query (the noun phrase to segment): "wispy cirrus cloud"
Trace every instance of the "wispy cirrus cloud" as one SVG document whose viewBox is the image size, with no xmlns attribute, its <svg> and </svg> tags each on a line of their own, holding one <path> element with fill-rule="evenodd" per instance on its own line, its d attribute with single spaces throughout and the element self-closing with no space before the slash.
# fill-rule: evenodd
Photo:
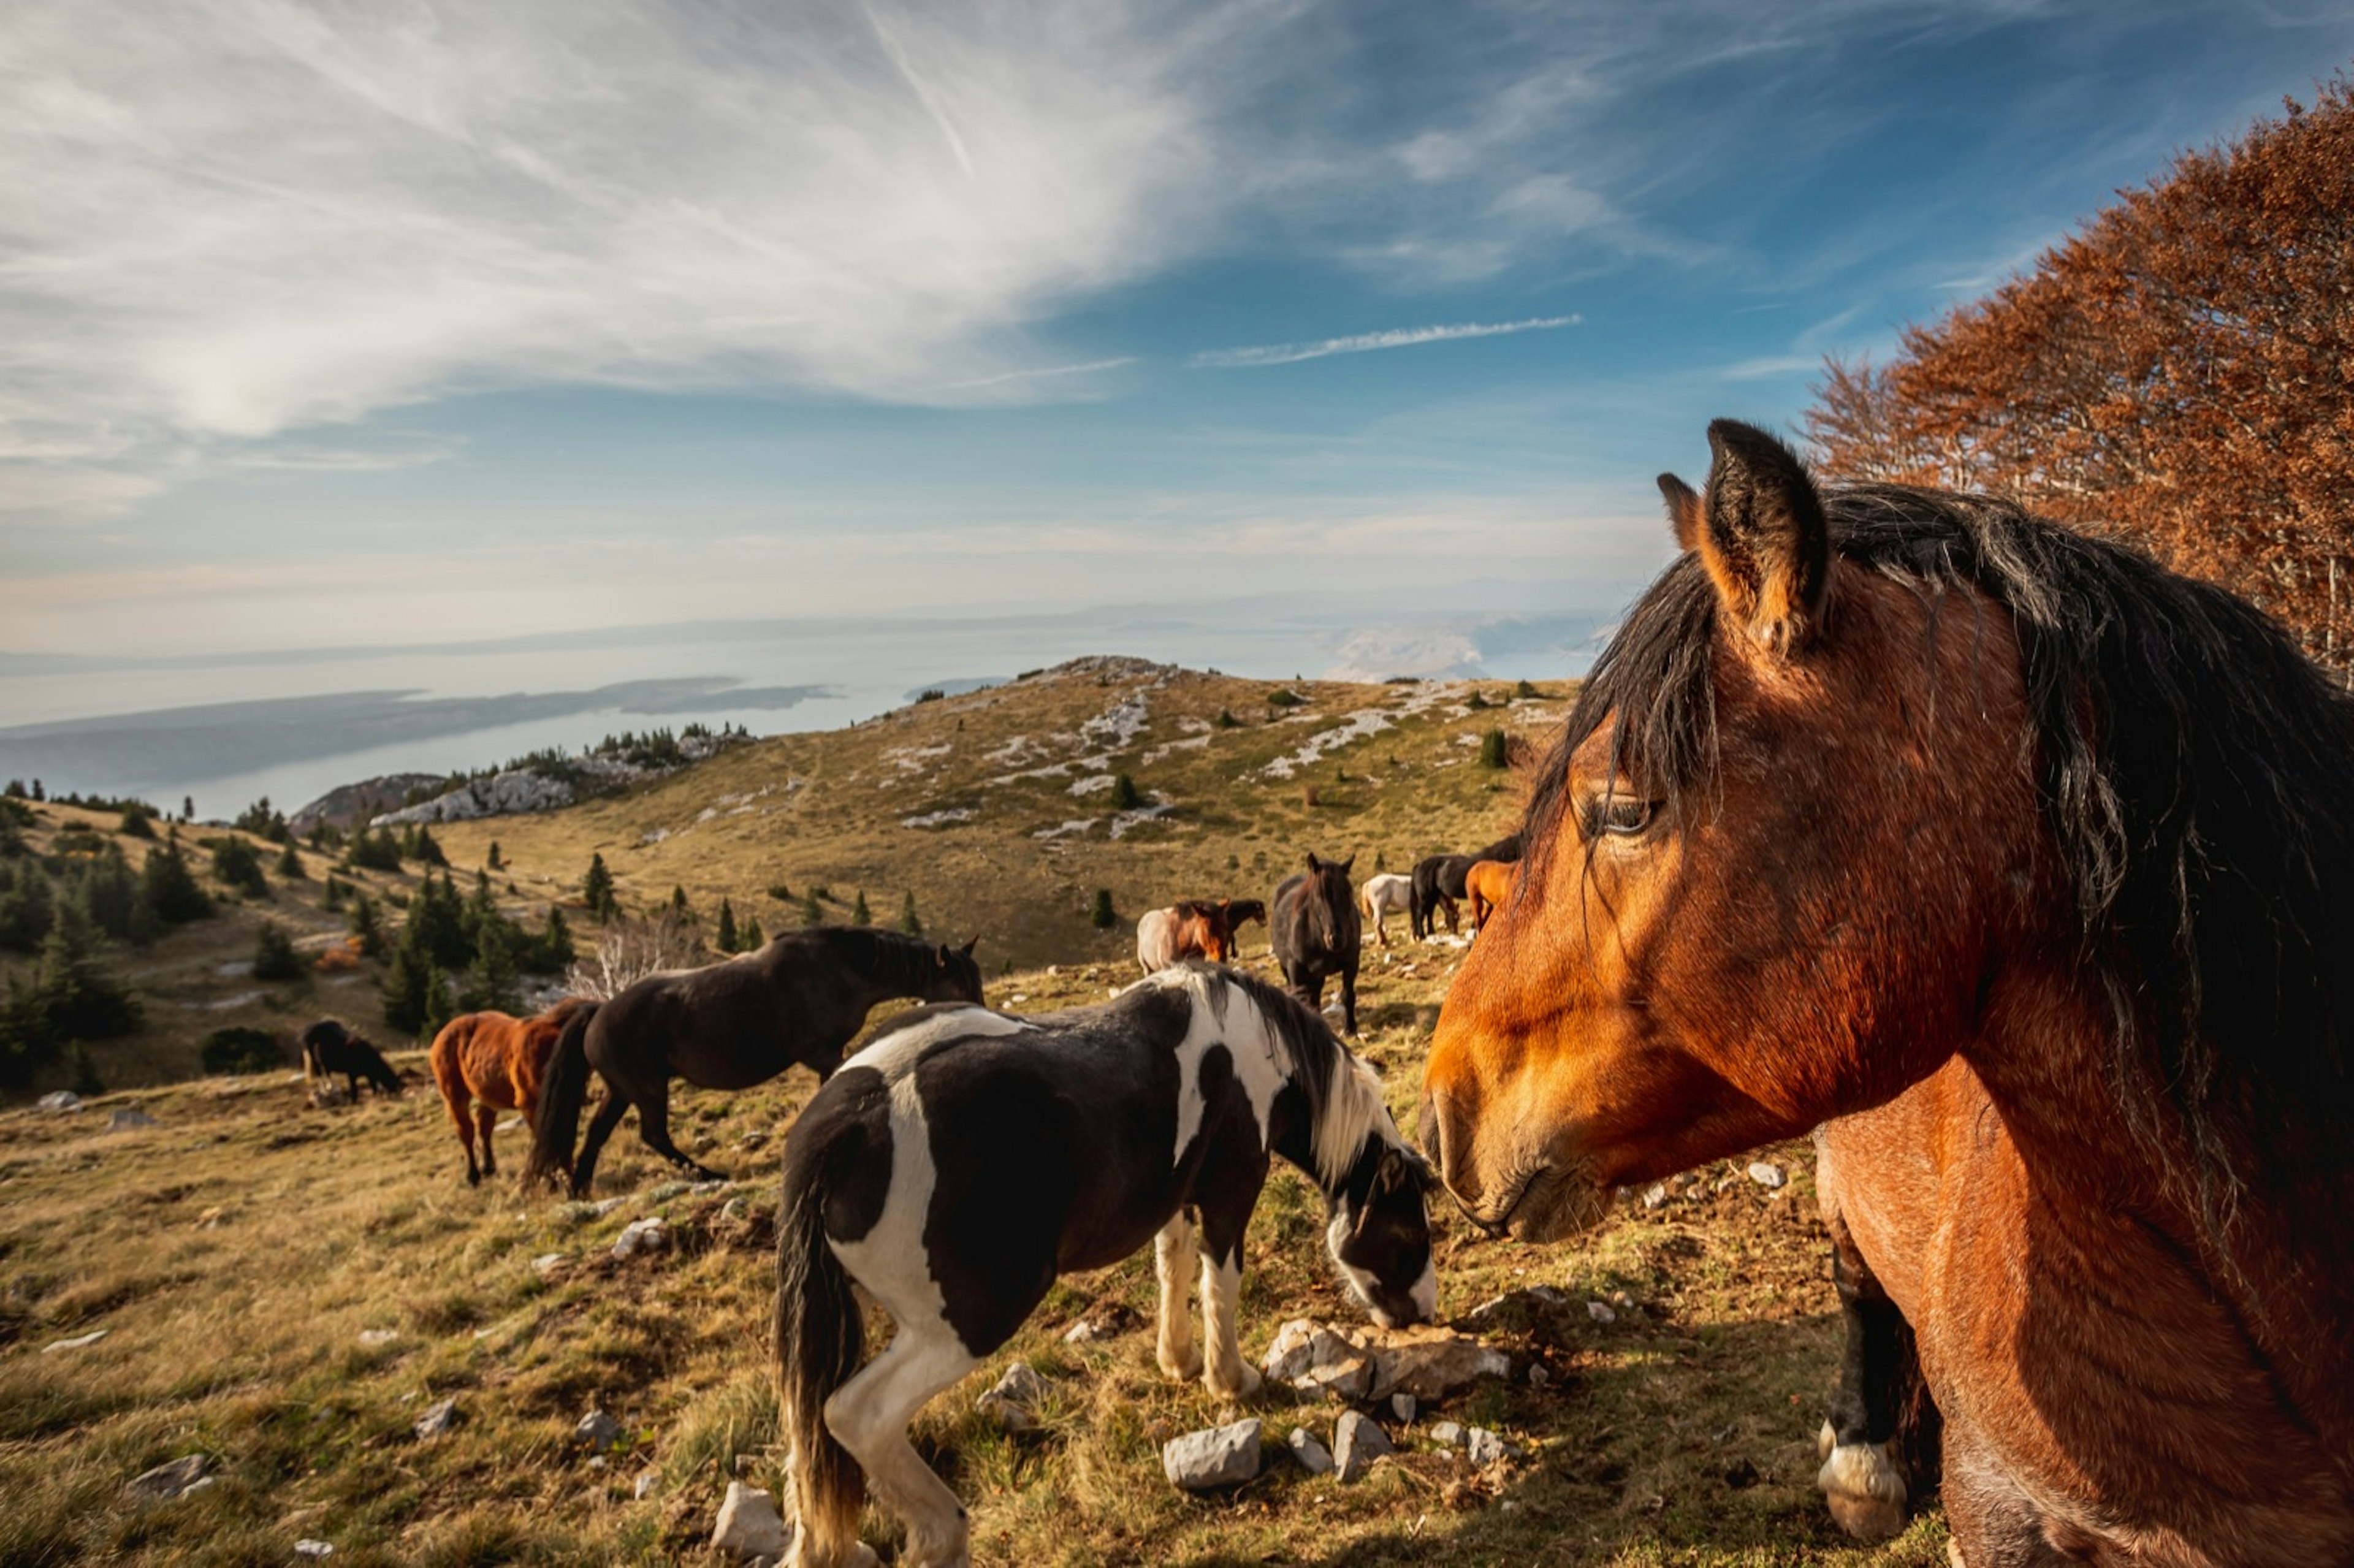
<svg viewBox="0 0 2354 1568">
<path fill-rule="evenodd" d="M 1466 323 L 1392 329 L 1299 343 L 1244 346 L 1201 352 L 1185 362 L 1193 368 L 1247 368 L 1288 365 L 1332 355 L 1374 352 L 1447 342 L 1561 329 L 1581 323 L 1583 315 L 1575 313 L 1495 323 Z"/>
</svg>

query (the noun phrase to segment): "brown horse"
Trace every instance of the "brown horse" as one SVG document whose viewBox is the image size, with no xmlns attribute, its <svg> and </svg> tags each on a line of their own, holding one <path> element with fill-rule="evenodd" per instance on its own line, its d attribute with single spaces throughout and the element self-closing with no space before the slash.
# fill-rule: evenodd
<svg viewBox="0 0 2354 1568">
<path fill-rule="evenodd" d="M 460 1015 L 438 1032 L 429 1052 L 429 1065 L 464 1150 L 468 1184 L 479 1184 L 483 1174 L 497 1174 L 492 1139 L 498 1113 L 514 1110 L 529 1119 L 536 1107 L 546 1064 L 567 1025 L 578 1016 L 584 1025 L 597 1003 L 571 998 L 534 1017 L 520 1020 L 502 1012 L 487 1011 Z M 481 1145 L 479 1166 L 474 1144 L 478 1132 Z"/>
<path fill-rule="evenodd" d="M 1190 957 L 1224 964 L 1230 960 L 1235 944 L 1230 903 L 1186 899 L 1166 908 L 1150 911 L 1139 919 L 1137 930 L 1137 958 L 1145 973 L 1150 974 Z"/>
<path fill-rule="evenodd" d="M 1899 1387 L 1913 1361 L 1943 1416 L 1943 1493 L 1958 1559 L 1971 1568 L 2034 1564 L 2273 1564 L 2354 1563 L 2354 707 L 2267 619 L 2235 598 L 1986 499 L 1872 485 L 1819 491 L 1785 448 L 1756 429 L 1718 422 L 1706 498 L 1662 479 L 1683 556 L 1641 599 L 1596 667 L 1530 803 L 1522 884 L 1466 961 L 1443 1008 L 1425 1084 L 1424 1132 L 1458 1202 L 1479 1224 L 1543 1242 L 1600 1221 L 1613 1192 L 1824 1124 L 1819 1173 L 1853 1336 L 1823 1478 L 1844 1521 L 1882 1529 L 1903 1517 Z"/>
<path fill-rule="evenodd" d="M 1509 900 L 1517 867 L 1515 863 L 1483 860 L 1471 866 L 1466 874 L 1465 882 L 1475 935 L 1485 930 L 1490 919 Z"/>
</svg>

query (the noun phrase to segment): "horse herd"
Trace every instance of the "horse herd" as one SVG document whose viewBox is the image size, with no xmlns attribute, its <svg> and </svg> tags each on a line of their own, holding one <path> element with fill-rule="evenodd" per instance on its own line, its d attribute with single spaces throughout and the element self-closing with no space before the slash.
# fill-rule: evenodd
<svg viewBox="0 0 2354 1568">
<path fill-rule="evenodd" d="M 535 1091 L 510 1054 L 539 1051 L 532 1171 L 587 1191 L 599 1145 L 629 1104 L 660 1152 L 667 1078 L 737 1087 L 801 1059 L 829 1075 L 786 1139 L 776 1355 L 802 1526 L 796 1563 L 873 1562 L 856 1536 L 865 1486 L 907 1523 L 906 1563 L 966 1563 L 966 1512 L 906 1440 L 914 1413 L 1010 1337 L 1058 1275 L 1156 1247 L 1161 1368 L 1232 1398 L 1252 1392 L 1235 1344 L 1242 1234 L 1273 1158 L 1298 1166 L 1327 1198 L 1329 1254 L 1376 1320 L 1412 1324 L 1436 1309 L 1426 1193 L 1442 1192 L 1481 1231 L 1545 1244 L 1596 1224 L 1619 1192 L 1811 1129 L 1849 1345 L 1821 1436 L 1823 1490 L 1850 1532 L 1886 1535 L 1939 1482 L 1956 1562 L 1970 1567 L 2354 1563 L 2354 700 L 2244 601 L 1993 500 L 1879 484 L 1821 487 L 1774 437 L 1718 420 L 1704 491 L 1660 479 L 1680 556 L 1628 615 L 1586 682 L 1512 839 L 1352 889 L 1349 863 L 1310 856 L 1263 910 L 1288 991 L 1226 967 L 1245 906 L 1197 900 L 1140 926 L 1144 980 L 1104 1005 L 1034 1019 L 987 1010 L 970 952 L 859 930 L 803 931 L 712 969 L 646 980 L 609 1002 L 450 1043 L 453 1072 L 521 1105 Z M 1402 909 L 1420 938 L 1464 902 L 1479 931 L 1440 1010 L 1411 1146 L 1320 1008 L 1330 978 L 1352 1033 L 1361 924 Z M 843 1061 L 866 1007 L 885 995 L 925 1000 Z M 859 1293 L 896 1319 L 891 1344 L 865 1362 Z M 609 1092 L 577 1159 L 571 1139 L 591 1068 Z"/>
</svg>

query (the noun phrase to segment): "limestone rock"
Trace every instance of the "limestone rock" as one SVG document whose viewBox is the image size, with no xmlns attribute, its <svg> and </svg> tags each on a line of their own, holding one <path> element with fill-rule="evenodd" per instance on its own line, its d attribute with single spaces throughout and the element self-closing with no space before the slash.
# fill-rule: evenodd
<svg viewBox="0 0 2354 1568">
<path fill-rule="evenodd" d="M 70 1091 L 60 1090 L 43 1095 L 37 1103 L 39 1109 L 47 1112 L 58 1113 L 79 1111 L 82 1105 L 81 1097 Z"/>
<path fill-rule="evenodd" d="M 1411 1393 L 1399 1392 L 1393 1393 L 1390 1403 L 1394 1414 L 1401 1423 L 1411 1424 L 1415 1418 L 1417 1408 L 1417 1401 Z"/>
<path fill-rule="evenodd" d="M 600 1410 L 591 1409 L 576 1425 L 574 1432 L 575 1440 L 595 1451 L 608 1450 L 618 1446 L 627 1434 L 620 1424 Z"/>
<path fill-rule="evenodd" d="M 1428 1429 L 1428 1435 L 1431 1440 L 1446 1447 L 1460 1446 L 1465 1442 L 1465 1430 L 1458 1423 L 1449 1420 L 1442 1420 L 1432 1425 Z"/>
<path fill-rule="evenodd" d="M 1262 1422 L 1250 1418 L 1224 1426 L 1190 1433 L 1171 1440 L 1162 1448 L 1163 1473 L 1173 1485 L 1190 1491 L 1203 1491 L 1240 1484 L 1257 1477 L 1260 1470 Z"/>
<path fill-rule="evenodd" d="M 1440 1403 L 1484 1378 L 1510 1379 L 1511 1361 L 1507 1354 L 1431 1324 L 1405 1330 L 1368 1331 L 1375 1372 L 1364 1397 L 1379 1400 L 1403 1391 L 1424 1402 Z"/>
<path fill-rule="evenodd" d="M 672 1233 L 667 1222 L 659 1216 L 649 1216 L 632 1222 L 623 1229 L 612 1245 L 611 1255 L 616 1260 L 625 1260 L 642 1255 L 652 1255 L 669 1252 L 673 1244 Z"/>
<path fill-rule="evenodd" d="M 1617 1319 L 1616 1309 L 1603 1300 L 1594 1299 L 1586 1302 L 1586 1310 L 1590 1319 L 1596 1323 L 1606 1324 L 1615 1322 Z"/>
<path fill-rule="evenodd" d="M 782 1558 L 791 1548 L 793 1531 L 780 1514 L 771 1495 L 764 1489 L 750 1487 L 740 1481 L 730 1481 L 715 1522 L 711 1545 L 741 1560 L 759 1557 Z"/>
<path fill-rule="evenodd" d="M 399 1330 L 391 1329 L 370 1329 L 361 1330 L 357 1336 L 358 1342 L 365 1347 L 375 1348 L 394 1342 L 400 1338 Z"/>
<path fill-rule="evenodd" d="M 1394 1451 L 1394 1446 L 1379 1426 L 1368 1417 L 1353 1410 L 1343 1412 L 1335 1425 L 1334 1456 L 1339 1478 L 1344 1483 L 1358 1480 L 1369 1470 L 1373 1459 Z"/>
<path fill-rule="evenodd" d="M 156 1118 L 141 1109 L 134 1107 L 123 1107 L 114 1110 L 111 1115 L 107 1128 L 109 1132 L 155 1127 L 158 1123 Z"/>
<path fill-rule="evenodd" d="M 1485 1467 L 1502 1459 L 1509 1450 L 1498 1434 L 1487 1428 L 1474 1427 L 1468 1432 L 1466 1444 L 1469 1458 L 1475 1467 Z"/>
<path fill-rule="evenodd" d="M 1304 1428 L 1295 1427 L 1287 1439 L 1288 1447 L 1297 1462 L 1311 1475 L 1331 1474 L 1335 1467 L 1335 1461 L 1330 1450 L 1318 1438 Z"/>
<path fill-rule="evenodd" d="M 440 1401 L 430 1406 L 413 1425 L 415 1435 L 420 1440 L 427 1440 L 442 1435 L 453 1429 L 461 1419 L 455 1397 Z"/>
<path fill-rule="evenodd" d="M 304 1538 L 294 1542 L 293 1551 L 298 1557 L 316 1559 L 331 1556 L 335 1549 L 331 1543 L 322 1540 Z"/>
<path fill-rule="evenodd" d="M 1770 1190 L 1778 1190 L 1785 1186 L 1787 1177 L 1779 1165 L 1766 1161 L 1752 1162 L 1747 1168 L 1747 1173 L 1752 1181 Z"/>
<path fill-rule="evenodd" d="M 1025 1361 L 1017 1361 L 1011 1363 L 996 1383 L 976 1400 L 975 1408 L 991 1416 L 1002 1429 L 1011 1433 L 1030 1430 L 1037 1425 L 1037 1412 L 1049 1392 L 1045 1381 Z"/>
<path fill-rule="evenodd" d="M 127 1483 L 124 1490 L 134 1501 L 155 1502 L 175 1499 L 209 1484 L 213 1456 L 200 1451 L 153 1467 Z"/>
<path fill-rule="evenodd" d="M 82 1335 L 57 1340 L 43 1347 L 43 1354 L 85 1348 L 107 1337 L 111 1330 L 104 1329 L 100 1329 Z"/>
</svg>

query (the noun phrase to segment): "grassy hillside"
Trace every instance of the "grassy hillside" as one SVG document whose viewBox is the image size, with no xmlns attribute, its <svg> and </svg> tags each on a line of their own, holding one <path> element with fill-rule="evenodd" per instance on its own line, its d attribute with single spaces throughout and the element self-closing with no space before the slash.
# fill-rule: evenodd
<svg viewBox="0 0 2354 1568">
<path fill-rule="evenodd" d="M 76 1115 L 0 1111 L 0 1563 L 284 1563 L 300 1538 L 333 1542 L 337 1563 L 717 1563 L 704 1543 L 727 1477 L 780 1483 L 766 1351 L 779 1140 L 814 1084 L 803 1072 L 740 1096 L 680 1091 L 673 1128 L 685 1148 L 742 1180 L 726 1192 L 685 1191 L 624 1130 L 599 1175 L 619 1205 L 600 1214 L 496 1181 L 467 1189 L 447 1118 L 429 1092 L 321 1111 L 286 1071 L 114 1093 Z M 1016 1341 L 925 1414 L 917 1441 L 972 1506 L 981 1563 L 1841 1564 L 1921 1568 L 1945 1561 L 1935 1518 L 1876 1552 L 1846 1546 L 1813 1493 L 1814 1440 L 1838 1334 L 1806 1150 L 1787 1149 L 1790 1185 L 1771 1194 L 1730 1166 L 1697 1174 L 1575 1247 L 1493 1242 L 1441 1214 L 1441 1315 L 1514 1356 L 1517 1374 L 1390 1427 L 1405 1452 L 1353 1486 L 1308 1478 L 1276 1452 L 1264 1477 L 1228 1498 L 1188 1499 L 1161 1478 L 1159 1443 L 1238 1413 L 1153 1366 L 1150 1257 L 1064 1282 Z M 763 740 L 650 787 L 557 813 L 436 829 L 462 881 L 497 839 L 507 864 L 495 884 L 518 917 L 577 895 L 590 853 L 602 853 L 632 909 L 663 904 L 677 885 L 707 918 L 722 895 L 772 931 L 792 925 L 812 884 L 837 921 L 861 890 L 883 924 L 910 890 L 931 932 L 981 938 L 992 1002 L 1024 1012 L 1094 1002 L 1132 978 L 1130 920 L 1178 895 L 1266 895 L 1308 849 L 1390 869 L 1504 832 L 1518 806 L 1512 778 L 1477 760 L 1488 728 L 1539 738 L 1559 722 L 1568 687 L 1515 699 L 1503 686 L 1282 686 L 1107 659 L 903 710 L 843 732 Z M 379 1022 L 374 972 L 266 986 L 237 972 L 264 916 L 325 945 L 342 918 L 319 907 L 313 874 L 119 956 L 148 1005 L 147 1026 L 99 1057 L 117 1085 L 186 1075 L 204 1031 L 237 1021 L 285 1030 L 321 1012 Z M 1272 1181 L 1253 1229 L 1244 1297 L 1245 1348 L 1255 1359 L 1287 1318 L 1358 1319 L 1329 1277 L 1315 1193 L 1288 1172 Z M 1406 1118 L 1458 947 L 1368 948 L 1363 1043 Z M 1014 1357 L 1029 1360 L 1055 1391 L 1038 1432 L 1003 1436 L 971 1404 Z M 216 1484 L 180 1501 L 139 1507 L 121 1489 L 146 1467 L 198 1449 L 217 1457 Z M 1496 1427 L 1520 1456 L 1483 1473 L 1426 1441 L 1434 1418 Z M 1248 1402 L 1277 1441 L 1296 1424 L 1329 1438 L 1335 1410 L 1276 1389 Z M 681 1240 L 670 1255 L 617 1263 L 609 1245 L 629 1220 L 663 1213 Z M 626 1425 L 627 1448 L 599 1464 L 568 1436 L 592 1405 Z M 411 1424 L 440 1399 L 459 1402 L 455 1430 L 419 1440 Z M 1474 1314 L 1482 1302 L 1543 1283 L 1570 1298 Z M 414 871 L 359 877 L 382 901 L 414 890 Z M 1096 888 L 1110 889 L 1121 924 L 1102 932 L 1087 917 Z M 48 806 L 34 847 L 49 851 L 74 814 Z M 1119 1331 L 1079 1347 L 1061 1337 L 1082 1316 Z M 1125 816 L 1108 804 L 1121 772 L 1141 797 Z M 156 1125 L 109 1131 L 111 1110 L 136 1107 Z M 1248 962 L 1267 969 L 1265 934 L 1251 932 Z"/>
</svg>

